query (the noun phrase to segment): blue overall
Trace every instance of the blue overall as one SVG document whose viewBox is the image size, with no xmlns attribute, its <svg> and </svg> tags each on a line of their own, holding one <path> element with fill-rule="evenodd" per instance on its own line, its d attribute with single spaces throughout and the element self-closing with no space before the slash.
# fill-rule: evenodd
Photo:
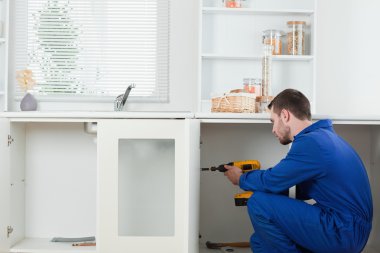
<svg viewBox="0 0 380 253">
<path fill-rule="evenodd" d="M 255 231 L 251 238 L 251 247 L 254 253 L 298 252 L 343 253 L 351 253 L 361 252 L 367 242 L 371 227 L 373 211 L 371 191 L 367 174 L 361 159 L 351 146 L 335 133 L 330 120 L 320 120 L 305 129 L 295 136 L 291 148 L 285 158 L 272 168 L 250 172 L 242 175 L 239 184 L 242 189 L 255 192 L 248 202 L 248 212 Z M 297 186 L 297 199 L 290 198 L 279 193 L 295 185 Z M 314 199 L 317 203 L 313 205 L 305 203 L 304 199 Z"/>
</svg>

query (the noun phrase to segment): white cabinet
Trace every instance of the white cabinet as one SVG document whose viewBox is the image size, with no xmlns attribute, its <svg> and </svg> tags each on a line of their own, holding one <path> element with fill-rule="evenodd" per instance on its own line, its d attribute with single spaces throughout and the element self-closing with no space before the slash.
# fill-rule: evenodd
<svg viewBox="0 0 380 253">
<path fill-rule="evenodd" d="M 62 122 L 51 119 L 46 122 L 38 122 L 34 120 L 16 120 L 1 118 L 0 125 L 1 138 L 0 159 L 1 186 L 0 199 L 3 208 L 0 213 L 0 252 L 18 252 L 22 253 L 35 252 L 72 252 L 95 251 L 95 247 L 89 247 L 85 249 L 79 249 L 68 243 L 54 243 L 49 241 L 54 237 L 73 237 L 92 236 L 96 235 L 97 220 L 96 199 L 97 180 L 96 147 L 94 136 L 84 132 L 83 121 L 73 122 Z"/>
<path fill-rule="evenodd" d="M 190 173 L 199 172 L 199 123 L 192 120 L 154 120 L 150 119 L 140 120 L 127 119 L 125 120 L 102 120 L 98 122 L 98 163 L 99 175 L 98 203 L 99 215 L 98 244 L 99 252 L 133 252 L 148 253 L 152 252 L 173 253 L 193 253 L 198 246 L 197 237 L 198 224 L 194 207 L 197 202 L 197 197 L 190 193 L 199 188 L 198 183 L 190 181 Z"/>
<path fill-rule="evenodd" d="M 214 96 L 220 96 L 229 90 L 242 88 L 243 78 L 262 78 L 262 65 L 261 61 L 263 52 L 262 39 L 262 32 L 271 28 L 288 32 L 287 21 L 306 21 L 305 42 L 305 55 L 300 56 L 288 55 L 287 49 L 286 36 L 284 37 L 282 55 L 273 56 L 272 94 L 276 94 L 286 88 L 294 88 L 300 90 L 311 99 L 313 111 L 315 107 L 315 71 L 316 61 L 315 57 L 316 47 L 315 43 L 316 39 L 316 14 L 315 1 L 311 0 L 304 1 L 278 0 L 267 1 L 263 0 L 246 0 L 242 8 L 231 8 L 219 7 L 218 1 L 204 0 L 202 8 L 201 57 L 200 112 L 210 112 L 210 98 Z"/>
<path fill-rule="evenodd" d="M 8 22 L 9 4 L 9 0 L 0 0 L 0 111 L 7 111 L 7 96 L 8 88 L 7 90 L 8 80 L 8 26 L 9 28 Z"/>
<path fill-rule="evenodd" d="M 267 119 L 226 119 L 168 118 L 142 119 L 66 118 L 36 118 L 30 117 L 0 118 L 0 200 L 3 206 L 0 212 L 0 252 L 34 253 L 38 252 L 55 253 L 109 252 L 210 253 L 216 251 L 205 248 L 205 242 L 248 241 L 252 228 L 245 207 L 236 207 L 232 197 L 241 190 L 230 183 L 221 172 L 200 172 L 200 167 L 208 167 L 235 160 L 258 159 L 264 169 L 273 166 L 286 154 L 288 147 L 280 145 L 271 132 L 271 125 Z M 379 180 L 380 120 L 349 121 L 337 120 L 335 128 L 358 152 L 366 167 L 371 182 L 374 204 L 373 230 L 365 252 L 369 253 L 380 252 L 380 245 L 377 239 L 380 233 L 379 198 Z M 97 246 L 76 248 L 67 243 L 50 243 L 51 237 L 78 237 L 96 235 Z M 97 122 L 97 135 L 84 131 L 84 122 Z M 236 248 L 235 253 L 246 253 L 250 250 Z"/>
<path fill-rule="evenodd" d="M 70 252 L 133 252 L 192 253 L 197 251 L 198 247 L 199 155 L 199 121 L 186 119 L 128 119 L 123 120 L 59 119 L 11 119 L 1 118 L 0 176 L 1 180 L 0 200 L 3 206 L 0 216 L 0 252 L 18 252 L 22 253 L 37 252 L 55 253 Z M 54 237 L 84 237 L 97 236 L 97 247 L 74 247 L 69 243 L 54 243 L 49 241 Z M 84 122 L 98 122 L 98 136 L 84 131 Z M 8 226 L 12 231 L 7 233 Z"/>
</svg>

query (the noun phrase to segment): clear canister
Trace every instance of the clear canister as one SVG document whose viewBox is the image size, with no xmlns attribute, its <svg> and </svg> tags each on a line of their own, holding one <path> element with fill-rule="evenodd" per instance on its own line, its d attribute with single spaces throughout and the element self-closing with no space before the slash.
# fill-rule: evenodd
<svg viewBox="0 0 380 253">
<path fill-rule="evenodd" d="M 263 31 L 262 37 L 263 39 L 263 44 L 270 45 L 274 46 L 273 47 L 272 54 L 275 55 L 281 55 L 282 53 L 282 36 L 284 36 L 285 35 L 283 31 L 278 30 L 274 30 L 270 29 L 272 30 L 267 30 Z"/>
<path fill-rule="evenodd" d="M 244 77 L 243 82 L 244 91 L 248 93 L 253 93 L 257 96 L 260 96 L 261 94 L 261 79 L 257 78 L 245 78 Z"/>
<path fill-rule="evenodd" d="M 254 83 L 255 79 L 253 78 L 244 78 L 243 81 L 244 91 L 248 93 L 255 93 Z"/>
<path fill-rule="evenodd" d="M 261 89 L 262 85 L 261 87 L 262 83 L 262 80 L 260 78 L 256 78 L 255 80 L 254 78 L 254 92 L 256 95 L 257 96 L 261 96 L 261 92 L 262 88 Z"/>
<path fill-rule="evenodd" d="M 241 0 L 225 0 L 225 6 L 228 8 L 241 8 Z"/>
<path fill-rule="evenodd" d="M 287 23 L 289 30 L 287 34 L 287 42 L 288 54 L 291 55 L 305 55 L 305 32 L 306 22 L 304 21 L 288 21 Z"/>
<path fill-rule="evenodd" d="M 272 54 L 273 46 L 264 44 L 262 62 L 262 76 L 261 95 L 264 96 L 269 96 L 271 95 L 272 75 Z"/>
</svg>

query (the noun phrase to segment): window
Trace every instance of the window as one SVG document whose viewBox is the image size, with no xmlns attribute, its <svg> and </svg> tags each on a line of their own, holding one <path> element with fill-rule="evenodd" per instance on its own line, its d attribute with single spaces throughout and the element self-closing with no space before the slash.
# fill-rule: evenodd
<svg viewBox="0 0 380 253">
<path fill-rule="evenodd" d="M 136 84 L 130 95 L 133 101 L 150 101 L 167 102 L 169 97 L 169 0 L 15 0 L 16 16 L 21 18 L 16 18 L 16 42 L 15 46 L 16 58 L 15 64 L 17 70 L 28 68 L 32 70 L 37 84 L 35 90 L 40 100 L 45 98 L 49 100 L 84 98 L 111 101 L 118 95 L 123 93 L 130 83 Z M 16 96 L 22 96 L 22 90 L 16 90 Z"/>
</svg>

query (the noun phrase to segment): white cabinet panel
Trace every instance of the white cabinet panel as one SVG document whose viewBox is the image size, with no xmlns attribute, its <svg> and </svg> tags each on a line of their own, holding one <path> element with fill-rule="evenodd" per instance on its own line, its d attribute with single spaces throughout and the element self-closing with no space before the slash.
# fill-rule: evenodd
<svg viewBox="0 0 380 253">
<path fill-rule="evenodd" d="M 0 252 L 6 252 L 9 248 L 9 241 L 7 233 L 7 228 L 10 224 L 10 205 L 9 207 L 10 199 L 10 188 L 9 157 L 9 149 L 8 144 L 10 140 L 8 139 L 9 134 L 10 124 L 8 120 L 2 118 L 0 121 L 0 202 L 2 207 L 0 211 Z"/>
<path fill-rule="evenodd" d="M 367 47 L 367 45 L 377 45 L 380 38 L 380 34 L 376 32 L 380 21 L 379 8 L 380 10 L 380 1 L 369 0 L 361 1 L 357 0 L 348 2 L 344 0 L 331 1 L 327 0 L 318 0 L 318 23 L 317 27 L 318 39 L 318 45 L 317 56 L 318 59 L 316 92 L 318 101 L 317 110 L 318 114 L 341 115 L 352 118 L 365 115 L 374 118 L 379 114 L 380 101 L 379 96 L 380 90 L 378 69 L 380 54 L 380 50 L 372 50 L 372 47 Z M 363 41 L 366 36 L 369 39 Z"/>
<path fill-rule="evenodd" d="M 197 150 L 191 153 L 193 140 L 200 135 L 195 136 L 189 120 L 143 120 L 106 120 L 98 122 L 98 156 L 99 188 L 98 192 L 99 214 L 98 247 L 99 252 L 132 252 L 193 253 L 189 248 L 195 248 L 194 244 L 196 240 L 197 233 L 189 220 L 197 217 L 190 218 L 190 189 L 197 189 L 189 186 L 190 179 L 189 174 L 190 166 L 197 167 L 190 156 L 196 156 Z M 192 195 L 192 203 L 197 199 Z"/>
</svg>

